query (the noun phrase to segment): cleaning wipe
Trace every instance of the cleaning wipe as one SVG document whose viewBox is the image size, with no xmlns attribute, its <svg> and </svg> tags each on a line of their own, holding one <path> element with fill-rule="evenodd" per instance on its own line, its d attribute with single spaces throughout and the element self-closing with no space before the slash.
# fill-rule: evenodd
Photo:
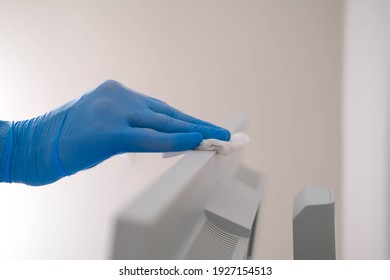
<svg viewBox="0 0 390 280">
<path fill-rule="evenodd" d="M 249 136 L 246 133 L 242 132 L 237 132 L 232 135 L 230 141 L 223 141 L 215 139 L 206 139 L 195 149 L 197 150 L 208 151 L 215 151 L 219 154 L 223 155 L 227 155 L 246 145 L 250 140 Z"/>
</svg>

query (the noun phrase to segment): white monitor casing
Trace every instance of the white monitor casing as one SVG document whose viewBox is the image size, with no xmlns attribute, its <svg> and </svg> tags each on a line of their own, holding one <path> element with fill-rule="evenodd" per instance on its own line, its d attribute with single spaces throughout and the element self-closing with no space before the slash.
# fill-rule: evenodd
<svg viewBox="0 0 390 280">
<path fill-rule="evenodd" d="M 144 193 L 135 201 L 126 206 L 117 218 L 112 258 L 117 259 L 246 259 L 250 250 L 251 240 L 263 190 L 259 174 L 248 169 L 241 162 L 242 150 L 223 157 L 211 151 L 186 151 L 175 164 L 146 189 Z M 245 131 L 245 116 L 235 116 L 225 122 L 224 126 L 233 132 Z"/>
</svg>

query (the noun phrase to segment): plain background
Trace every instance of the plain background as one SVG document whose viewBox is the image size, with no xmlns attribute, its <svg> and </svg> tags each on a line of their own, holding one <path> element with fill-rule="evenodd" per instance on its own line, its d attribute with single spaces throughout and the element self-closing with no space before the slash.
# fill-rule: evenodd
<svg viewBox="0 0 390 280">
<path fill-rule="evenodd" d="M 389 175 L 390 165 L 390 73 L 390 2 L 386 0 L 364 1 L 352 1 L 346 1 L 346 6 L 343 83 L 343 158 L 342 199 L 343 220 L 341 225 L 343 257 L 351 259 L 390 259 L 390 221 L 389 217 L 390 209 L 390 179 Z"/>
<path fill-rule="evenodd" d="M 136 90 L 163 100 L 188 113 L 218 124 L 227 116 L 235 112 L 246 112 L 250 118 L 249 132 L 252 140 L 246 151 L 245 163 L 264 174 L 267 184 L 266 200 L 263 205 L 263 217 L 256 239 L 255 259 L 292 259 L 292 213 L 293 199 L 304 187 L 323 186 L 332 188 L 340 205 L 337 209 L 337 224 L 338 256 L 342 258 L 341 231 L 342 100 L 344 9 L 344 1 L 299 0 L 295 1 L 238 0 L 192 1 L 185 0 L 153 1 L 14 1 L 0 0 L 0 120 L 20 120 L 39 115 L 77 97 L 108 79 L 114 79 Z M 95 168 L 45 187 L 35 188 L 18 185 L 0 184 L 0 258 L 105 258 L 109 256 L 112 218 L 125 201 L 135 199 L 142 187 L 159 175 L 172 161 L 164 162 L 156 155 L 144 155 L 130 162 L 126 157 L 113 158 Z"/>
</svg>

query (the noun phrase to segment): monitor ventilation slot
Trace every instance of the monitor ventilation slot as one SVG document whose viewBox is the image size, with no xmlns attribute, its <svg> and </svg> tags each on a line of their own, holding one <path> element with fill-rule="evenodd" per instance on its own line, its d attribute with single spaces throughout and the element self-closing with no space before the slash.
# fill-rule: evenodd
<svg viewBox="0 0 390 280">
<path fill-rule="evenodd" d="M 238 238 L 228 233 L 223 231 L 215 226 L 214 226 L 207 218 L 194 242 L 187 253 L 185 259 L 201 260 L 224 259 L 232 259 L 234 253 L 238 242 Z"/>
</svg>

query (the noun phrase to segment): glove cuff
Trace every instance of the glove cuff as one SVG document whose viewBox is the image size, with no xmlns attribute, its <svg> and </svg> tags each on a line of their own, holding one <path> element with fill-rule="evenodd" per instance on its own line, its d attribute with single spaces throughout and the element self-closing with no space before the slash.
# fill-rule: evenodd
<svg viewBox="0 0 390 280">
<path fill-rule="evenodd" d="M 10 161 L 12 149 L 12 145 L 13 123 L 5 121 L 0 121 L 0 182 L 5 182 L 9 183 L 10 182 L 9 171 Z"/>
</svg>

